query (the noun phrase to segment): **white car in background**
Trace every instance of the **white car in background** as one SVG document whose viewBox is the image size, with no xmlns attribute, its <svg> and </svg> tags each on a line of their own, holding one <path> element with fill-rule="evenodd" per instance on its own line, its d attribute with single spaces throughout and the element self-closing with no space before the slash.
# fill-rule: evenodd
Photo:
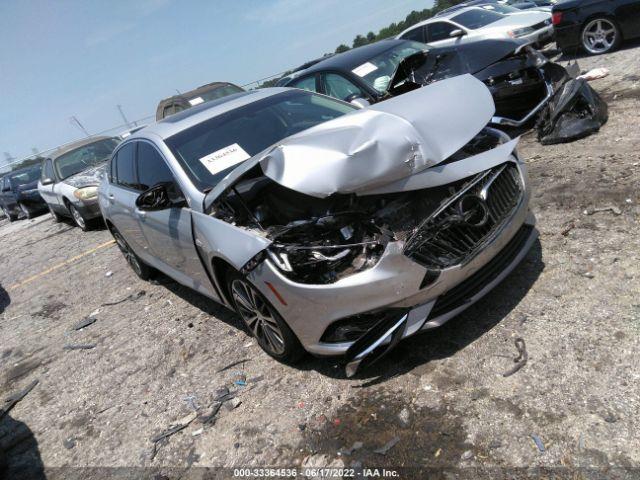
<svg viewBox="0 0 640 480">
<path fill-rule="evenodd" d="M 535 11 L 506 15 L 493 10 L 479 7 L 467 7 L 447 14 L 431 18 L 415 25 L 399 34 L 396 38 L 400 39 L 417 41 L 440 47 L 491 39 L 519 39 L 527 43 L 543 45 L 551 41 L 553 29 L 551 18 L 547 12 Z"/>
</svg>

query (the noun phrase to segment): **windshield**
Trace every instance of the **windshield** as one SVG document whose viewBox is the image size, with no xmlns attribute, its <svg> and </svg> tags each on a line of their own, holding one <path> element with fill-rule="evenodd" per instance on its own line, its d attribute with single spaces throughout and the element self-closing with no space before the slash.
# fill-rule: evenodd
<svg viewBox="0 0 640 480">
<path fill-rule="evenodd" d="M 484 27 L 505 17 L 502 14 L 479 8 L 474 8 L 451 18 L 451 20 L 469 29 L 476 29 Z"/>
<path fill-rule="evenodd" d="M 54 164 L 57 175 L 63 180 L 71 176 L 98 165 L 107 160 L 119 142 L 117 139 L 110 138 L 97 141 L 93 143 L 80 147 L 65 154 L 55 159 Z"/>
<path fill-rule="evenodd" d="M 241 163 L 283 139 L 304 130 L 354 111 L 355 107 L 327 97 L 300 90 L 294 90 L 272 96 L 233 110 L 196 125 L 167 139 L 166 143 L 198 189 L 204 191 L 214 186 Z"/>
<path fill-rule="evenodd" d="M 489 4 L 483 5 L 480 7 L 488 11 L 493 11 L 504 15 L 508 15 L 514 13 L 522 13 L 522 11 L 516 8 L 507 5 L 497 4 Z"/>
<path fill-rule="evenodd" d="M 226 85 L 211 90 L 189 99 L 189 104 L 195 105 L 199 103 L 206 102 L 231 95 L 235 93 L 240 93 L 244 91 L 243 89 L 238 87 L 234 85 Z"/>
<path fill-rule="evenodd" d="M 28 170 L 13 174 L 9 175 L 9 180 L 14 188 L 18 186 L 34 182 L 38 180 L 40 176 L 41 172 L 41 166 L 36 166 Z"/>
<path fill-rule="evenodd" d="M 401 61 L 417 52 L 426 51 L 425 45 L 418 42 L 410 41 L 406 41 L 389 49 L 370 59 L 366 62 L 352 69 L 352 72 L 362 78 L 363 80 L 377 91 L 381 93 L 385 92 L 392 77 Z"/>
</svg>

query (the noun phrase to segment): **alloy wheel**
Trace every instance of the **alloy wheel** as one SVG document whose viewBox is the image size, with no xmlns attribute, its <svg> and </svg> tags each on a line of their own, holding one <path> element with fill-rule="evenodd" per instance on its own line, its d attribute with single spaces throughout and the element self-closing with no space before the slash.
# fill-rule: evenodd
<svg viewBox="0 0 640 480">
<path fill-rule="evenodd" d="M 77 209 L 73 206 L 70 207 L 70 208 L 73 218 L 76 223 L 82 230 L 86 230 L 86 223 L 84 219 Z"/>
<path fill-rule="evenodd" d="M 114 238 L 119 248 L 123 254 L 127 262 L 137 275 L 140 276 L 142 275 L 142 269 L 140 264 L 135 254 L 130 248 L 126 242 L 119 233 L 114 233 Z"/>
<path fill-rule="evenodd" d="M 234 279 L 231 284 L 231 292 L 239 313 L 263 349 L 267 350 L 270 354 L 281 355 L 285 352 L 284 336 L 277 322 L 272 308 L 255 290 L 249 283 L 241 279 Z"/>
<path fill-rule="evenodd" d="M 613 48 L 617 42 L 618 32 L 617 27 L 609 20 L 602 18 L 591 20 L 584 28 L 582 34 L 582 42 L 585 49 L 592 54 L 599 54 L 607 52 Z"/>
</svg>

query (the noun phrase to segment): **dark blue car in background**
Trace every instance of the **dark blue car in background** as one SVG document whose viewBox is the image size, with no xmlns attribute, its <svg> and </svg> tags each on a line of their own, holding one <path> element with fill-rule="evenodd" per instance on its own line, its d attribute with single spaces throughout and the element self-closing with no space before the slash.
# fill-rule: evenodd
<svg viewBox="0 0 640 480">
<path fill-rule="evenodd" d="M 41 174 L 41 165 L 36 165 L 13 171 L 3 176 L 0 180 L 0 207 L 7 218 L 11 221 L 17 220 L 22 213 L 27 218 L 31 218 L 38 213 L 47 211 L 47 207 L 44 201 L 38 192 L 37 184 Z"/>
</svg>

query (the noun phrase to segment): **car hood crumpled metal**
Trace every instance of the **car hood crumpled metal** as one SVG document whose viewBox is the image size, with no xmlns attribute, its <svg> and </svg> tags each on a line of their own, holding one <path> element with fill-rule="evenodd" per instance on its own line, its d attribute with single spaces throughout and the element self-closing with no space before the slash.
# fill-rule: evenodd
<svg viewBox="0 0 640 480">
<path fill-rule="evenodd" d="M 99 185 L 102 175 L 106 170 L 107 163 L 105 162 L 73 175 L 63 180 L 64 183 L 76 188 L 80 188 L 90 186 L 95 186 Z"/>
<path fill-rule="evenodd" d="M 463 75 L 435 83 L 364 109 L 318 125 L 285 139 L 262 155 L 259 161 L 266 176 L 284 186 L 320 199 L 333 194 L 363 193 L 418 173 L 445 160 L 471 140 L 490 120 L 495 110 L 491 94 L 484 84 L 470 75 Z"/>
</svg>

